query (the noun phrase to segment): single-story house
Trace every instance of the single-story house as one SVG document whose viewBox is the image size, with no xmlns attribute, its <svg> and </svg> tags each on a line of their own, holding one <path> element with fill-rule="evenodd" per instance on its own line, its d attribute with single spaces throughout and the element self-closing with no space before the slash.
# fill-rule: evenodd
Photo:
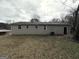
<svg viewBox="0 0 79 59">
<path fill-rule="evenodd" d="M 69 24 L 65 23 L 57 23 L 43 22 L 33 22 L 35 23 L 29 22 L 15 22 L 17 23 L 12 23 L 11 26 L 11 33 L 14 35 L 31 35 L 29 34 L 34 35 L 34 34 L 37 35 L 55 35 L 53 34 L 58 35 L 65 35 L 70 34 L 70 28 L 71 26 Z"/>
</svg>

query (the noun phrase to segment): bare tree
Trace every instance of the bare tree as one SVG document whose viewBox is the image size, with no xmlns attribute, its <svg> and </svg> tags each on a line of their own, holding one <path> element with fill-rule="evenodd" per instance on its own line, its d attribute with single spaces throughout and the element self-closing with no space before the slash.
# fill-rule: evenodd
<svg viewBox="0 0 79 59">
<path fill-rule="evenodd" d="M 59 19 L 57 18 L 55 18 L 50 21 L 50 22 L 54 23 L 58 23 L 59 21 Z"/>
<path fill-rule="evenodd" d="M 79 14 L 78 16 L 79 10 L 79 4 L 77 8 L 77 9 L 74 13 L 75 18 L 74 16 L 73 26 L 72 29 L 73 27 L 73 33 L 75 38 L 79 40 L 78 36 L 79 38 L 79 22 L 78 18 Z"/>
<path fill-rule="evenodd" d="M 31 20 L 32 23 L 36 22 L 40 22 L 39 19 L 34 18 L 32 19 Z"/>
<path fill-rule="evenodd" d="M 74 38 L 79 40 L 79 19 L 78 21 L 79 17 L 77 16 L 79 16 L 78 12 L 79 14 L 79 4 L 78 7 L 75 9 L 74 9 L 70 6 L 65 3 L 69 0 L 65 0 L 65 1 L 61 3 L 67 7 L 70 7 L 71 8 L 70 15 L 68 15 L 64 18 L 68 20 L 68 22 L 72 25 L 72 29 L 71 27 L 73 34 Z M 74 3 L 78 0 L 72 0 L 72 3 Z"/>
<path fill-rule="evenodd" d="M 35 13 L 32 17 L 31 22 L 40 22 L 40 19 L 39 21 L 40 17 L 36 14 Z"/>
</svg>

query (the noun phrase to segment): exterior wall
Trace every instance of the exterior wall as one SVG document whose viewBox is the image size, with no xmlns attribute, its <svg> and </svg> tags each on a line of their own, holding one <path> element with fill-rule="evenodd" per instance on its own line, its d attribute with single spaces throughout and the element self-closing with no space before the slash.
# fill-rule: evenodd
<svg viewBox="0 0 79 59">
<path fill-rule="evenodd" d="M 56 34 L 64 34 L 64 27 L 60 26 L 48 26 L 49 33 L 54 32 Z"/>
<path fill-rule="evenodd" d="M 28 26 L 28 29 L 26 24 L 26 26 L 24 25 L 21 26 L 21 29 L 18 29 L 18 25 L 16 26 L 17 25 L 13 25 L 11 26 L 12 34 L 16 35 L 20 34 L 18 35 L 23 34 L 37 34 L 48 35 L 52 32 L 54 32 L 56 34 L 64 34 L 64 27 L 67 27 L 68 30 L 67 31 L 68 35 L 70 33 L 69 28 L 71 27 L 65 26 L 46 26 L 46 30 L 44 30 L 44 26 L 38 26 L 38 28 L 35 28 L 35 26 Z"/>
</svg>

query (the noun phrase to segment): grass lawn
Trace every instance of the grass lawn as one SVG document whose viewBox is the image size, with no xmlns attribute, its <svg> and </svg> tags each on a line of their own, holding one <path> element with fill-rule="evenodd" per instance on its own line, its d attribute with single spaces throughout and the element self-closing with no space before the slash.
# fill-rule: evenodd
<svg viewBox="0 0 79 59">
<path fill-rule="evenodd" d="M 79 43 L 71 41 L 69 37 L 63 36 L 0 36 L 0 56 L 8 56 L 9 59 L 79 59 Z"/>
</svg>

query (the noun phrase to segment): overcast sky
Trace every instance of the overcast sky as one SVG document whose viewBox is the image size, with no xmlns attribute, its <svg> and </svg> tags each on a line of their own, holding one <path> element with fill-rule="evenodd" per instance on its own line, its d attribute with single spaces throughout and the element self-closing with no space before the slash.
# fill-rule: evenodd
<svg viewBox="0 0 79 59">
<path fill-rule="evenodd" d="M 34 17 L 38 18 L 39 15 L 41 21 L 49 21 L 54 18 L 59 18 L 63 17 L 68 14 L 69 10 L 72 10 L 72 8 L 76 8 L 79 3 L 79 0 L 74 0 L 77 1 L 73 3 L 73 1 L 71 0 L 66 0 L 68 1 L 62 0 L 0 0 L 0 21 L 7 21 L 11 20 L 12 22 L 15 21 L 30 21 L 30 19 Z M 62 4 L 65 3 L 65 5 Z"/>
</svg>

